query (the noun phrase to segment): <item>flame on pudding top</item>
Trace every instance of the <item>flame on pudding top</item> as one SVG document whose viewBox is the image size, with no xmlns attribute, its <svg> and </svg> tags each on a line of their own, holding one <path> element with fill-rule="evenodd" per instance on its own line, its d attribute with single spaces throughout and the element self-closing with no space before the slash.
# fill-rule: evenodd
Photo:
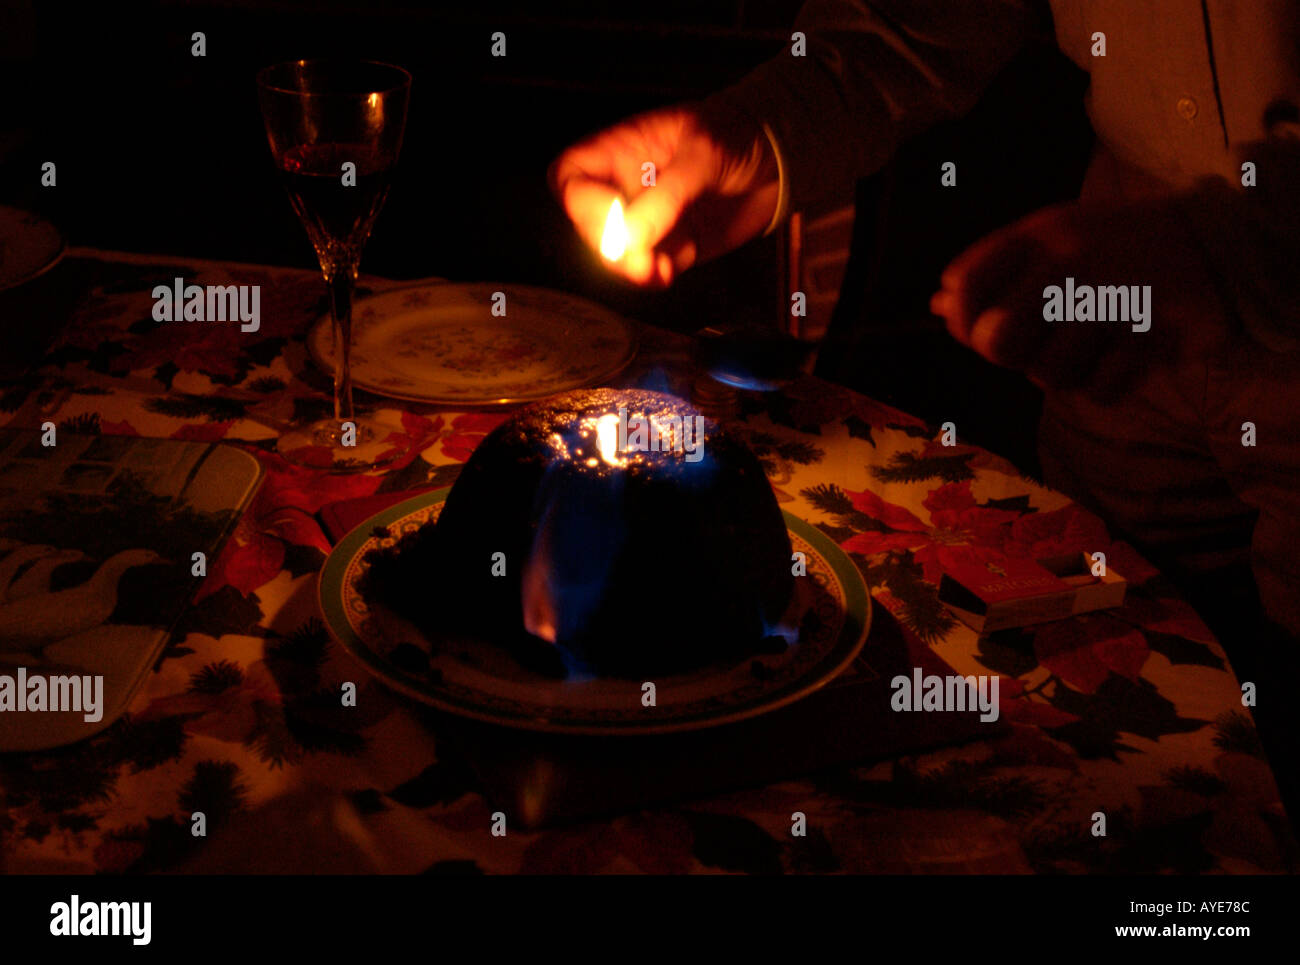
<svg viewBox="0 0 1300 965">
<path fill-rule="evenodd" d="M 557 431 L 552 433 L 549 440 L 552 448 L 560 459 L 572 462 L 581 462 L 591 468 L 600 468 L 604 465 L 615 468 L 624 468 L 634 461 L 639 461 L 639 453 L 629 453 L 619 450 L 620 434 L 619 415 L 614 412 L 601 415 L 584 415 L 577 420 L 576 430 L 567 434 Z"/>
<path fill-rule="evenodd" d="M 598 417 L 595 421 L 596 443 L 602 460 L 609 465 L 614 466 L 626 465 L 627 461 L 626 456 L 620 456 L 619 449 L 619 426 L 620 417 L 616 414 L 608 414 Z"/>
<path fill-rule="evenodd" d="M 562 464 L 592 475 L 628 473 L 680 473 L 690 470 L 690 463 L 700 464 L 692 476 L 714 464 L 709 452 L 715 444 L 725 448 L 727 433 L 680 397 L 651 390 L 602 388 L 575 390 L 532 405 L 500 428 L 526 444 L 540 447 L 539 456 L 552 465 Z"/>
<path fill-rule="evenodd" d="M 585 466 L 592 469 L 625 469 L 636 465 L 684 461 L 695 462 L 703 455 L 699 451 L 704 441 L 704 419 L 697 415 L 668 405 L 657 411 L 646 411 L 645 406 L 631 412 L 621 405 L 617 413 L 580 414 L 567 426 L 558 427 L 548 435 L 549 446 L 559 460 Z"/>
</svg>

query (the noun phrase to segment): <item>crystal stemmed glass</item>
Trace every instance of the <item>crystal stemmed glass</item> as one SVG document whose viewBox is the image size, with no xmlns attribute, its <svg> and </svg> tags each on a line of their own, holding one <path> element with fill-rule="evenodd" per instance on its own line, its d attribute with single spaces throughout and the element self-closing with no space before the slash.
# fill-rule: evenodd
<svg viewBox="0 0 1300 965">
<path fill-rule="evenodd" d="M 386 197 L 403 138 L 411 78 L 403 68 L 377 62 L 300 60 L 273 65 L 258 72 L 257 81 L 260 107 L 272 154 L 286 185 L 293 206 L 314 247 L 329 291 L 334 341 L 333 416 L 284 433 L 278 443 L 279 450 L 290 461 L 342 470 L 360 470 L 381 465 L 400 454 L 383 442 L 383 431 L 370 421 L 356 416 L 352 400 L 351 361 L 352 299 L 362 250 Z"/>
</svg>

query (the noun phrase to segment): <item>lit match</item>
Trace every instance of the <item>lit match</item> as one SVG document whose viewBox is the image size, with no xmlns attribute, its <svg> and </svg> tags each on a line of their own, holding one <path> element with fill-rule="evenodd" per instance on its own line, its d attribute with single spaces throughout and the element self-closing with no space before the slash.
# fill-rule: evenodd
<svg viewBox="0 0 1300 965">
<path fill-rule="evenodd" d="M 600 247 L 601 254 L 610 261 L 618 261 L 623 255 L 627 245 L 628 235 L 621 203 L 619 199 L 615 198 L 612 203 L 605 224 Z"/>
</svg>

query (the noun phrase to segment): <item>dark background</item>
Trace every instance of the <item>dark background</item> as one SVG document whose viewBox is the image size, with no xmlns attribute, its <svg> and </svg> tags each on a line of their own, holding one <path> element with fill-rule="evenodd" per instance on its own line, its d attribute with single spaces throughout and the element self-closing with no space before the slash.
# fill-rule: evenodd
<svg viewBox="0 0 1300 965">
<path fill-rule="evenodd" d="M 266 63 L 303 57 L 364 57 L 402 64 L 415 78 L 400 171 L 363 259 L 362 271 L 401 279 L 430 276 L 539 284 L 584 294 L 637 318 L 685 331 L 726 322 L 777 322 L 788 302 L 778 262 L 779 238 L 766 239 L 689 273 L 667 292 L 641 292 L 610 277 L 577 238 L 544 183 L 547 165 L 565 145 L 632 112 L 708 94 L 786 47 L 797 0 L 665 0 L 651 4 L 581 0 L 404 3 L 391 0 L 89 4 L 41 0 L 0 0 L 0 76 L 9 95 L 0 128 L 0 200 L 50 216 L 73 244 L 314 268 L 314 257 L 271 165 L 256 100 L 253 76 Z M 937 423 L 961 414 L 963 440 L 984 443 L 1034 473 L 1033 435 L 1039 396 L 1021 377 L 993 368 L 951 341 L 925 308 L 942 266 L 969 242 L 997 224 L 1076 191 L 1091 137 L 1080 104 L 1083 79 L 1046 40 L 1005 72 L 973 115 L 920 137 L 886 171 L 859 184 L 852 257 L 820 372 Z M 939 161 L 958 162 L 958 187 L 939 188 Z M 40 164 L 57 163 L 57 188 L 40 187 Z M 491 34 L 507 34 L 507 57 L 490 57 Z M 190 55 L 194 30 L 206 35 L 206 57 Z"/>
</svg>

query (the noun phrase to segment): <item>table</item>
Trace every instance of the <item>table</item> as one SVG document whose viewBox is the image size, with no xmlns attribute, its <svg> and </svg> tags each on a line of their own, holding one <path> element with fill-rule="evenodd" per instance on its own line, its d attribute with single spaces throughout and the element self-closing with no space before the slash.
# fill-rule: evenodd
<svg viewBox="0 0 1300 965">
<path fill-rule="evenodd" d="M 405 453 L 387 473 L 333 476 L 287 465 L 273 451 L 285 415 L 314 415 L 326 406 L 328 380 L 307 359 L 303 335 L 323 308 L 320 275 L 310 271 L 72 249 L 85 288 L 41 367 L 0 387 L 1 419 L 10 426 L 36 427 L 46 420 L 81 431 L 237 442 L 255 451 L 267 470 L 264 485 L 199 592 L 193 633 L 175 640 L 121 722 L 90 740 L 54 752 L 0 756 L 0 783 L 7 802 L 0 867 L 10 872 L 104 872 L 182 870 L 517 872 L 710 871 L 1281 872 L 1296 868 L 1297 850 L 1267 762 L 1225 653 L 1192 610 L 1133 548 L 1109 538 L 1104 523 L 980 448 L 942 446 L 938 429 L 885 405 L 808 376 L 778 393 L 743 395 L 742 430 L 763 461 L 782 507 L 819 525 L 853 556 L 882 606 L 962 674 L 999 674 L 1008 731 L 987 740 L 581 825 L 493 836 L 490 810 L 464 769 L 438 760 L 437 716 L 383 689 L 325 631 L 316 604 L 316 575 L 330 545 L 314 514 L 326 502 L 444 482 L 501 416 L 372 399 L 374 415 L 391 426 Z M 945 565 L 985 546 L 1037 556 L 1099 548 L 1132 585 L 1123 609 L 981 639 L 941 608 L 934 586 Z M 263 324 L 255 334 L 229 324 L 153 324 L 150 289 L 179 275 L 197 284 L 261 284 Z M 688 394 L 689 339 L 647 327 L 630 379 L 652 373 L 672 391 Z M 347 717 L 320 714 L 316 694 L 350 680 L 358 684 L 357 708 Z M 204 810 L 210 836 L 191 835 L 190 813 Z M 806 814 L 807 835 L 790 834 L 795 811 Z M 399 283 L 362 277 L 371 290 Z"/>
</svg>

